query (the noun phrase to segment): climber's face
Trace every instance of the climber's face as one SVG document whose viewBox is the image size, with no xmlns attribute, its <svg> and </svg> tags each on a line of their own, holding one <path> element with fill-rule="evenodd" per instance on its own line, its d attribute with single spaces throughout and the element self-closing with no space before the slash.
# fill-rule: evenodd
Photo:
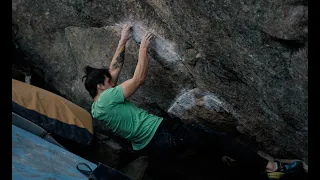
<svg viewBox="0 0 320 180">
<path fill-rule="evenodd" d="M 102 92 L 107 89 L 114 87 L 115 85 L 111 80 L 111 79 L 105 76 L 104 84 L 98 84 L 97 87 L 100 92 Z"/>
</svg>

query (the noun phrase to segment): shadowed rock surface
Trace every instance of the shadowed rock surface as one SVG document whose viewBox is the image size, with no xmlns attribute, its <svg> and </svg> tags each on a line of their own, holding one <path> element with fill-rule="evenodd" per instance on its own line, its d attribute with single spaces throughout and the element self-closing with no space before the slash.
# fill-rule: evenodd
<svg viewBox="0 0 320 180">
<path fill-rule="evenodd" d="M 276 157 L 287 158 L 298 158 L 308 162 L 308 15 L 308 1 L 302 0 L 264 1 L 224 0 L 195 1 L 191 0 L 160 1 L 152 0 L 129 0 L 125 1 L 113 0 L 104 1 L 100 0 L 58 0 L 52 1 L 12 0 L 12 39 L 13 47 L 23 54 L 26 62 L 43 71 L 45 82 L 71 101 L 89 110 L 92 102 L 81 81 L 84 65 L 90 65 L 96 67 L 108 67 L 120 37 L 121 24 L 133 23 L 133 37 L 127 45 L 124 65 L 119 81 L 121 83 L 133 75 L 138 55 L 138 43 L 146 29 L 157 35 L 149 50 L 150 60 L 148 75 L 146 82 L 130 100 L 142 108 L 156 114 L 163 110 L 180 117 L 186 122 L 202 124 L 207 127 L 229 132 L 247 139 L 247 143 Z"/>
</svg>

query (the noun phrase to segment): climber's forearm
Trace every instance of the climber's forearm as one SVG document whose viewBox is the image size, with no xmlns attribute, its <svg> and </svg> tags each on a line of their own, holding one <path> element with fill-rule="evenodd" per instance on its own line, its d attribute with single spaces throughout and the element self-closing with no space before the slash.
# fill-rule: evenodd
<svg viewBox="0 0 320 180">
<path fill-rule="evenodd" d="M 134 74 L 132 79 L 134 79 L 139 86 L 143 84 L 146 78 L 148 67 L 148 63 L 149 59 L 147 54 L 147 50 L 149 46 L 151 38 L 153 37 L 151 33 L 150 32 L 146 32 L 146 33 L 143 37 L 140 45 L 138 61 Z"/>
<path fill-rule="evenodd" d="M 132 79 L 134 79 L 139 86 L 143 84 L 146 78 L 148 67 L 148 62 L 149 60 L 147 54 L 147 49 L 145 48 L 140 48 L 139 52 L 139 56 L 137 65 Z"/>
<path fill-rule="evenodd" d="M 118 77 L 119 75 L 123 66 L 125 53 L 125 45 L 127 40 L 120 39 L 117 49 L 110 64 L 109 71 L 110 69 L 111 78 L 112 76 L 111 80 L 116 86 L 118 79 Z"/>
</svg>

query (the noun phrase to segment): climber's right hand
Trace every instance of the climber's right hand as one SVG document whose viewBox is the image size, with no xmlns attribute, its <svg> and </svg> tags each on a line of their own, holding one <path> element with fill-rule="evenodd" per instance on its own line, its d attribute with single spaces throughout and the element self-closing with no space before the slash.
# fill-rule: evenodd
<svg viewBox="0 0 320 180">
<path fill-rule="evenodd" d="M 145 49 L 147 49 L 149 47 L 151 40 L 154 36 L 151 32 L 146 32 L 144 36 L 142 38 L 140 46 L 140 50 Z"/>
</svg>

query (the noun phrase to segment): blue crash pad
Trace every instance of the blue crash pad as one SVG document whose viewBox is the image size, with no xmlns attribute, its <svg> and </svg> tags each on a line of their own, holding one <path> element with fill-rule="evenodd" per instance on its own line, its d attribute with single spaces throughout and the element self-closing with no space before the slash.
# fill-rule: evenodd
<svg viewBox="0 0 320 180">
<path fill-rule="evenodd" d="M 98 166 L 66 150 L 43 139 L 24 130 L 12 125 L 12 179 L 15 180 L 30 180 L 28 179 L 37 180 L 87 180 L 88 178 L 79 172 L 76 167 L 78 163 L 82 162 L 88 164 L 93 170 Z"/>
</svg>

